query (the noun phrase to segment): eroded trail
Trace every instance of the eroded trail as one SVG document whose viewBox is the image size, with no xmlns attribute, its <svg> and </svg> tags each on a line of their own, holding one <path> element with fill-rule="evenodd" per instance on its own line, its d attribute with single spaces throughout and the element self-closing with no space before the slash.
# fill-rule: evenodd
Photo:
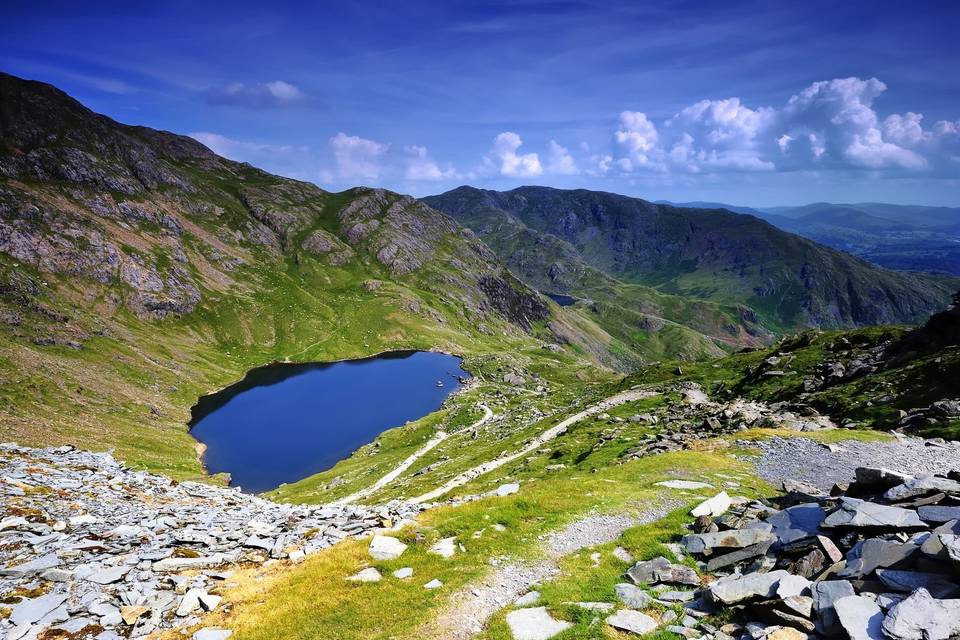
<svg viewBox="0 0 960 640">
<path fill-rule="evenodd" d="M 348 504 L 356 502 L 377 492 L 390 484 L 406 471 L 419 459 L 449 437 L 450 433 L 439 431 L 424 446 L 409 456 L 395 468 L 371 485 L 337 501 L 333 504 Z M 478 406 L 484 410 L 484 416 L 472 424 L 466 431 L 480 427 L 495 416 L 493 412 L 485 403 Z"/>
<path fill-rule="evenodd" d="M 443 485 L 431 491 L 414 498 L 409 501 L 414 504 L 418 504 L 435 500 L 452 490 L 469 482 L 479 476 L 485 474 L 526 455 L 562 434 L 572 425 L 586 418 L 618 405 L 658 395 L 658 392 L 632 389 L 612 396 L 584 410 L 565 419 L 553 427 L 543 432 L 524 447 L 513 453 L 479 465 L 458 475 Z"/>
<path fill-rule="evenodd" d="M 583 549 L 615 541 L 626 529 L 659 520 L 679 504 L 665 501 L 638 514 L 593 514 L 572 523 L 548 536 L 544 543 L 545 558 L 538 561 L 514 562 L 500 567 L 477 583 L 466 586 L 452 596 L 437 617 L 421 629 L 416 636 L 433 640 L 464 640 L 472 638 L 481 632 L 489 618 L 535 586 L 558 576 L 561 572 L 558 562 L 560 558 Z"/>
</svg>

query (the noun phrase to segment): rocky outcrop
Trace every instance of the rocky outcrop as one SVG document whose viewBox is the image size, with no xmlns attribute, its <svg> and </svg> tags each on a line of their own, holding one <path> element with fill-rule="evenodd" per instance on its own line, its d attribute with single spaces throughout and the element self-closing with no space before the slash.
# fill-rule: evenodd
<svg viewBox="0 0 960 640">
<path fill-rule="evenodd" d="M 156 630 L 197 625 L 204 611 L 217 610 L 221 599 L 219 589 L 234 567 L 276 560 L 296 562 L 343 539 L 391 528 L 420 511 L 417 507 L 396 503 L 373 509 L 355 506 L 309 506 L 278 504 L 230 489 L 190 482 L 177 483 L 167 478 L 129 469 L 108 455 L 65 448 L 35 449 L 0 444 L 0 494 L 4 506 L 0 526 L 0 593 L 30 593 L 9 599 L 10 618 L 0 619 L 0 630 L 7 638 L 34 639 L 46 632 L 63 635 L 86 629 L 106 630 L 109 637 L 142 637 Z"/>
</svg>

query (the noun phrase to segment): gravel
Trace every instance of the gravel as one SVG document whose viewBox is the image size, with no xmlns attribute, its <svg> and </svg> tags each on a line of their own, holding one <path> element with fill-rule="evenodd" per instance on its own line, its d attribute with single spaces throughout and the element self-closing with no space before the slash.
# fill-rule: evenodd
<svg viewBox="0 0 960 640">
<path fill-rule="evenodd" d="M 853 481 L 856 467 L 881 467 L 915 476 L 926 473 L 946 474 L 949 470 L 960 469 L 960 442 L 934 443 L 918 438 L 901 437 L 895 442 L 875 442 L 843 441 L 834 446 L 835 451 L 831 451 L 827 446 L 806 438 L 785 438 L 777 437 L 767 440 L 748 443 L 750 447 L 761 450 L 762 454 L 755 462 L 758 474 L 767 481 L 777 484 L 788 479 L 806 482 L 824 490 L 829 490 L 834 483 Z"/>
</svg>

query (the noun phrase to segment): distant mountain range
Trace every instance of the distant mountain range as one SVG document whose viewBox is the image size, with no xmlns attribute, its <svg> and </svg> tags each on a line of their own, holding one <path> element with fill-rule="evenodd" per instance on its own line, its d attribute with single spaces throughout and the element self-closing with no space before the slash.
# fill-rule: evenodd
<svg viewBox="0 0 960 640">
<path fill-rule="evenodd" d="M 842 204 L 820 203 L 791 207 L 768 207 L 763 210 L 727 204 L 702 202 L 664 203 L 679 207 L 724 209 L 761 218 L 780 228 L 861 257 L 875 264 L 892 269 L 947 273 L 960 276 L 960 208 L 899 205 L 875 203 Z"/>
<path fill-rule="evenodd" d="M 954 279 L 885 270 L 845 253 L 784 231 L 758 217 L 712 208 L 675 207 L 605 192 L 529 187 L 500 192 L 463 187 L 423 200 L 450 215 L 479 234 L 520 277 L 543 291 L 593 298 L 601 276 L 626 284 L 651 288 L 660 293 L 719 304 L 726 308 L 748 308 L 751 320 L 757 320 L 767 329 L 780 332 L 807 326 L 831 327 L 919 321 L 946 304 L 958 282 Z"/>
</svg>

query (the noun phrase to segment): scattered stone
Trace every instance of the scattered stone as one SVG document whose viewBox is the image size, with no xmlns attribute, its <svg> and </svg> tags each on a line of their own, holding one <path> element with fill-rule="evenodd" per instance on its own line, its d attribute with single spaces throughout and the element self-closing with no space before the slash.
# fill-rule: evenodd
<svg viewBox="0 0 960 640">
<path fill-rule="evenodd" d="M 732 605 L 755 598 L 769 598 L 775 595 L 780 579 L 791 574 L 782 570 L 778 570 L 767 573 L 755 573 L 744 576 L 740 575 L 734 575 L 722 578 L 716 582 L 707 589 L 707 594 L 711 601 L 720 604 Z"/>
<path fill-rule="evenodd" d="M 673 489 L 684 490 L 696 490 L 712 488 L 713 485 L 703 482 L 684 480 L 671 480 L 654 483 L 657 486 L 661 486 Z"/>
<path fill-rule="evenodd" d="M 695 517 L 702 516 L 711 516 L 715 517 L 720 515 L 727 511 L 733 503 L 728 494 L 724 491 L 709 499 L 703 502 L 691 511 L 691 515 Z"/>
<path fill-rule="evenodd" d="M 843 497 L 840 501 L 839 508 L 825 518 L 822 524 L 822 528 L 843 528 L 912 530 L 926 529 L 928 525 L 921 520 L 915 511 L 903 508 L 882 505 L 855 498 Z"/>
<path fill-rule="evenodd" d="M 371 557 L 379 561 L 388 561 L 400 557 L 408 546 L 396 538 L 382 535 L 375 535 L 371 541 L 368 551 Z"/>
<path fill-rule="evenodd" d="M 639 635 L 644 635 L 652 632 L 657 629 L 657 622 L 649 616 L 638 611 L 627 609 L 623 609 L 618 611 L 606 619 L 606 623 L 615 629 Z"/>
<path fill-rule="evenodd" d="M 615 593 L 617 598 L 627 607 L 631 609 L 645 609 L 651 605 L 653 601 L 653 597 L 640 588 L 628 583 L 620 583 L 615 586 Z"/>
<path fill-rule="evenodd" d="M 456 552 L 456 537 L 449 537 L 440 540 L 430 547 L 428 551 L 429 553 L 440 556 L 446 559 L 451 558 Z"/>
<path fill-rule="evenodd" d="M 233 633 L 231 630 L 215 628 L 205 628 L 199 630 L 192 635 L 192 640 L 227 640 Z"/>
<path fill-rule="evenodd" d="M 382 576 L 376 568 L 371 567 L 360 571 L 358 573 L 348 577 L 347 580 L 355 582 L 367 583 L 372 582 L 379 582 L 382 578 Z"/>
<path fill-rule="evenodd" d="M 413 576 L 414 572 L 412 568 L 408 567 L 404 567 L 396 570 L 391 574 L 398 579 L 407 579 Z"/>
<path fill-rule="evenodd" d="M 670 563 L 665 557 L 661 556 L 652 560 L 637 563 L 625 573 L 636 584 L 654 584 L 661 583 L 684 584 L 699 586 L 701 582 L 699 577 L 695 571 L 689 567 Z"/>
<path fill-rule="evenodd" d="M 501 485 L 495 490 L 495 495 L 499 497 L 503 497 L 517 493 L 521 486 L 517 483 L 510 483 Z"/>
<path fill-rule="evenodd" d="M 884 640 L 883 629 L 884 614 L 875 601 L 865 597 L 854 595 L 844 597 L 836 601 L 834 605 L 840 624 L 847 633 L 851 640 Z"/>
<path fill-rule="evenodd" d="M 544 607 L 521 609 L 509 612 L 506 616 L 506 621 L 514 640 L 547 640 L 557 635 L 573 625 L 568 622 L 554 619 Z"/>
<path fill-rule="evenodd" d="M 893 605 L 883 622 L 883 631 L 891 638 L 898 640 L 944 640 L 960 636 L 960 599 L 946 600 L 935 599 L 926 589 L 920 588 L 899 603 Z"/>
</svg>

